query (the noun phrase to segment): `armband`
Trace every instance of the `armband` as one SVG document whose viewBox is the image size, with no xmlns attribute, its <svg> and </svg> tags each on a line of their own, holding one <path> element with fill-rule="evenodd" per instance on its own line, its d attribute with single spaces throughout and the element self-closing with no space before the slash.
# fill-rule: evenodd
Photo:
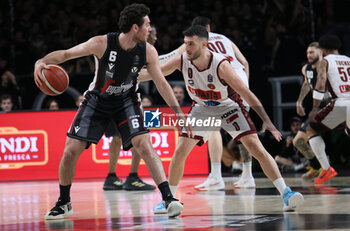
<svg viewBox="0 0 350 231">
<path fill-rule="evenodd" d="M 313 99 L 319 100 L 323 100 L 325 93 L 326 92 L 322 92 L 320 91 L 314 90 L 313 93 Z"/>
</svg>

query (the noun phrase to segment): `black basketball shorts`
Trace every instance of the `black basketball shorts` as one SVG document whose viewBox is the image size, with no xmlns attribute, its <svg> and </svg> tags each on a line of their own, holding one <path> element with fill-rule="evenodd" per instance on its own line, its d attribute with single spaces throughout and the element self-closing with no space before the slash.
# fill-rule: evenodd
<svg viewBox="0 0 350 231">
<path fill-rule="evenodd" d="M 101 106 L 93 95 L 82 102 L 78 110 L 67 134 L 68 138 L 69 137 L 89 142 L 86 147 L 87 149 L 91 143 L 97 144 L 110 125 L 114 123 L 119 131 L 123 142 L 123 149 L 128 150 L 132 147 L 131 140 L 134 136 L 150 132 L 144 126 L 141 105 L 136 100 L 131 98 L 116 106 L 110 107 L 111 106 L 105 107 Z"/>
</svg>

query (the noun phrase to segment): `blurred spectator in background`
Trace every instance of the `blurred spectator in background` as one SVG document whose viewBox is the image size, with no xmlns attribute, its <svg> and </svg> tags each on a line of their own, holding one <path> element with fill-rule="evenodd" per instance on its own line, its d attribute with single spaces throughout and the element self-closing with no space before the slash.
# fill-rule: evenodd
<svg viewBox="0 0 350 231">
<path fill-rule="evenodd" d="M 54 110 L 59 110 L 60 108 L 60 106 L 58 100 L 54 98 L 50 98 L 47 102 L 46 105 L 45 109 L 46 108 L 49 110 L 56 111 Z"/>
<path fill-rule="evenodd" d="M 0 78 L 1 76 L 0 93 L 3 94 L 7 94 L 11 95 L 13 104 L 15 108 L 21 108 L 21 100 L 20 93 L 16 78 L 12 71 L 9 69 L 7 60 L 0 55 Z"/>
<path fill-rule="evenodd" d="M 175 86 L 172 88 L 176 98 L 180 105 L 181 106 L 191 106 L 191 103 L 190 103 L 186 101 L 185 100 L 185 95 L 184 88 L 181 86 Z"/>
<path fill-rule="evenodd" d="M 146 95 L 145 94 L 142 98 L 141 103 L 143 107 L 149 107 L 153 106 L 152 99 L 150 96 Z"/>
<path fill-rule="evenodd" d="M 290 131 L 287 135 L 283 146 L 280 154 L 275 156 L 275 158 L 276 162 L 280 165 L 281 169 L 281 170 L 290 171 L 298 171 L 304 168 L 306 164 L 306 160 L 293 145 L 293 139 L 301 127 L 302 121 L 300 117 L 294 116 L 290 121 Z"/>
<path fill-rule="evenodd" d="M 11 112 L 13 108 L 13 104 L 11 95 L 7 94 L 5 94 L 1 96 L 1 104 L 0 104 L 2 112 Z"/>
</svg>

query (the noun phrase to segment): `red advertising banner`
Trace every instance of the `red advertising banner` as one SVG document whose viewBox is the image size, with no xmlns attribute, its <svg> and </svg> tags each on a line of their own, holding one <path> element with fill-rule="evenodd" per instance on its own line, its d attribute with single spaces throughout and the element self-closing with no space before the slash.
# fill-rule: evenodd
<svg viewBox="0 0 350 231">
<path fill-rule="evenodd" d="M 58 167 L 63 151 L 67 132 L 76 112 L 77 111 L 48 111 L 46 112 L 32 112 L 4 113 L 0 114 L 0 181 L 28 180 L 51 179 L 58 179 Z M 108 170 L 108 149 L 112 138 L 103 136 L 97 145 L 93 145 L 82 153 L 78 160 L 75 178 L 85 178 L 106 177 Z M 166 126 L 159 127 L 150 129 L 150 138 L 153 146 L 163 163 L 167 175 L 170 161 L 178 140 L 178 131 L 176 127 Z M 208 152 L 206 144 L 201 147 L 196 146 L 192 151 L 187 160 L 184 175 L 208 174 L 208 163 Z M 126 177 L 129 173 L 132 152 L 121 150 L 117 168 L 117 176 Z M 165 107 L 158 110 L 162 113 L 162 121 L 168 121 L 175 118 L 170 108 Z M 149 176 L 149 173 L 143 161 L 142 161 L 138 172 L 140 176 Z M 188 112 L 191 107 L 184 107 L 183 111 Z M 150 108 L 150 110 L 156 110 L 159 108 Z"/>
</svg>

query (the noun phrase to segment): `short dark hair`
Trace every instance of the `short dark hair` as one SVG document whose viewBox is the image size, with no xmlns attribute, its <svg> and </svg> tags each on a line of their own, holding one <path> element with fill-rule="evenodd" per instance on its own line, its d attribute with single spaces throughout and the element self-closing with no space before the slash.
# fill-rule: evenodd
<svg viewBox="0 0 350 231">
<path fill-rule="evenodd" d="M 125 7 L 121 12 L 118 24 L 121 32 L 126 33 L 130 31 L 133 24 L 137 24 L 140 28 L 143 25 L 144 21 L 143 17 L 147 16 L 150 12 L 150 10 L 146 5 L 142 4 L 138 4 L 134 3 Z"/>
<path fill-rule="evenodd" d="M 317 42 L 313 42 L 309 44 L 308 47 L 311 47 L 320 48 L 319 43 Z"/>
<path fill-rule="evenodd" d="M 12 96 L 9 94 L 3 94 L 2 96 L 1 94 L 0 102 L 4 101 L 5 100 L 10 99 L 12 103 Z"/>
<path fill-rule="evenodd" d="M 320 48 L 322 48 L 328 50 L 336 50 L 340 49 L 341 45 L 341 42 L 337 35 L 327 34 L 325 35 L 323 35 L 319 40 L 319 44 Z"/>
<path fill-rule="evenodd" d="M 207 42 L 208 40 L 208 33 L 205 27 L 200 25 L 194 25 L 183 31 L 183 35 L 186 36 L 190 36 L 188 37 L 195 36 L 199 36 L 197 37 L 202 38 L 206 39 Z"/>
<path fill-rule="evenodd" d="M 206 17 L 202 16 L 198 16 L 194 18 L 191 25 L 193 26 L 196 25 L 200 25 L 206 27 L 208 25 L 210 25 L 210 19 Z"/>
</svg>

